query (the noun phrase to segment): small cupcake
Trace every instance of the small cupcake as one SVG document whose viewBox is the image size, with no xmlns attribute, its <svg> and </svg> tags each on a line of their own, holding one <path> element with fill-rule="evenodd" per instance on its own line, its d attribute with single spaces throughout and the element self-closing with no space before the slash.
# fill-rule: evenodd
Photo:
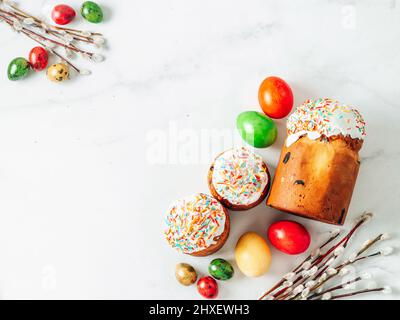
<svg viewBox="0 0 400 320">
<path fill-rule="evenodd" d="M 214 198 L 205 194 L 199 193 L 187 198 L 178 200 L 169 211 L 165 219 L 165 229 L 164 234 L 169 245 L 183 253 L 195 256 L 207 256 L 219 250 L 224 244 L 228 238 L 230 227 L 229 215 L 223 206 Z"/>
<path fill-rule="evenodd" d="M 263 161 L 261 157 L 245 147 L 241 147 L 228 150 L 219 155 L 211 166 L 208 175 L 208 184 L 212 195 L 226 207 L 233 210 L 247 210 L 259 204 L 267 196 L 270 186 L 270 175 L 267 166 Z"/>
</svg>

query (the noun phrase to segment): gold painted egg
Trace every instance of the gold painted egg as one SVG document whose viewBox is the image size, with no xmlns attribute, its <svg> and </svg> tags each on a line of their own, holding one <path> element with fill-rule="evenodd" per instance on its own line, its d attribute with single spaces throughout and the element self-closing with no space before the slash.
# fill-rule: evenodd
<svg viewBox="0 0 400 320">
<path fill-rule="evenodd" d="M 197 274 L 194 268 L 190 265 L 186 263 L 179 263 L 176 265 L 175 274 L 176 278 L 178 282 L 185 286 L 187 286 L 191 285 L 195 283 L 197 279 Z"/>
<path fill-rule="evenodd" d="M 261 236 L 254 232 L 247 232 L 240 237 L 236 245 L 235 254 L 236 262 L 238 266 L 242 273 L 249 277 L 257 277 L 262 275 L 266 273 L 269 269 L 270 264 L 271 260 L 271 255 L 269 247 L 266 241 Z"/>
<path fill-rule="evenodd" d="M 50 66 L 47 70 L 47 75 L 50 80 L 56 82 L 61 82 L 67 80 L 69 76 L 69 66 L 63 63 L 58 63 Z"/>
</svg>

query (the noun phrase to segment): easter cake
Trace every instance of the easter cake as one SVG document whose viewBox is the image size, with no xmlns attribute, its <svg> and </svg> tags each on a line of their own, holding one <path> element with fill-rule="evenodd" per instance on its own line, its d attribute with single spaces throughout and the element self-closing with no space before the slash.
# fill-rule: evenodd
<svg viewBox="0 0 400 320">
<path fill-rule="evenodd" d="M 267 203 L 271 207 L 305 217 L 333 224 L 342 225 L 348 211 L 360 164 L 359 152 L 366 134 L 364 121 L 358 110 L 331 99 L 310 99 L 297 108 L 289 117 L 287 123 L 287 130 L 288 136 L 283 147 Z"/>
<path fill-rule="evenodd" d="M 165 225 L 164 234 L 169 245 L 182 253 L 197 256 L 207 256 L 219 250 L 224 244 L 228 238 L 230 227 L 230 221 L 228 213 L 224 207 L 214 198 L 208 195 L 201 193 L 197 193 L 192 196 L 176 201 L 168 212 L 165 218 Z"/>
<path fill-rule="evenodd" d="M 244 147 L 240 147 L 225 151 L 218 156 L 214 161 L 209 170 L 208 177 L 208 183 L 211 194 L 226 207 L 233 210 L 244 210 L 249 209 L 259 204 L 265 197 L 269 191 L 270 183 L 270 175 L 267 166 L 259 155 L 253 152 L 248 148 Z"/>
</svg>

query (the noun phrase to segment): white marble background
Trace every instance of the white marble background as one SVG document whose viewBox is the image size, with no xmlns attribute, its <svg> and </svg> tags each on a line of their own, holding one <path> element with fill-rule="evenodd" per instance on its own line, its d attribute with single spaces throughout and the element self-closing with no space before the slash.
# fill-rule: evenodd
<svg viewBox="0 0 400 320">
<path fill-rule="evenodd" d="M 305 224 L 313 234 L 312 248 L 322 240 L 331 226 L 286 215 L 261 205 L 248 213 L 232 213 L 232 233 L 226 246 L 212 257 L 194 258 L 178 254 L 166 245 L 161 232 L 163 214 L 174 199 L 196 192 L 207 192 L 206 175 L 211 157 L 223 147 L 198 146 L 186 138 L 200 135 L 201 130 L 233 130 L 237 114 L 244 110 L 258 110 L 257 89 L 262 79 L 270 75 L 280 75 L 292 85 L 296 105 L 310 97 L 332 97 L 359 107 L 368 124 L 368 137 L 362 150 L 362 166 L 345 229 L 364 209 L 373 211 L 376 218 L 356 236 L 352 244 L 353 248 L 380 232 L 390 232 L 394 237 L 385 244 L 399 248 L 400 199 L 399 146 L 400 96 L 399 84 L 400 64 L 400 0 L 325 1 L 207 0 L 197 1 L 171 0 L 97 0 L 105 8 L 106 22 L 95 27 L 77 18 L 73 26 L 103 31 L 108 40 L 107 61 L 94 65 L 82 60 L 76 63 L 93 69 L 90 77 L 74 77 L 68 82 L 60 84 L 50 83 L 42 72 L 19 82 L 8 82 L 6 75 L 7 63 L 16 56 L 26 56 L 34 43 L 0 23 L 0 294 L 2 299 L 25 298 L 45 299 L 50 298 L 158 298 L 187 299 L 200 298 L 194 287 L 182 287 L 173 279 L 176 262 L 188 262 L 204 273 L 211 258 L 222 257 L 233 262 L 233 248 L 239 236 L 245 231 L 254 230 L 264 235 L 270 222 L 289 217 Z M 303 257 L 290 257 L 273 250 L 273 261 L 270 272 L 261 278 L 246 278 L 237 270 L 234 279 L 221 284 L 219 299 L 254 299 L 298 263 Z M 356 272 L 370 270 L 378 284 L 390 284 L 394 290 L 393 295 L 372 294 L 359 297 L 366 299 L 398 298 L 400 258 L 398 253 L 386 258 L 379 258 L 358 266 Z M 51 6 L 59 2 L 70 3 L 77 9 L 82 1 L 20 1 L 22 7 L 38 14 L 46 14 Z M 259 151 L 273 171 L 284 135 L 284 121 L 279 121 L 280 136 L 275 146 Z M 159 145 L 160 157 L 154 160 L 154 136 L 158 133 L 165 134 L 165 142 Z M 203 159 L 186 157 L 192 150 L 200 150 Z M 173 142 L 175 129 L 184 136 Z M 165 160 L 162 152 L 169 152 Z"/>
</svg>

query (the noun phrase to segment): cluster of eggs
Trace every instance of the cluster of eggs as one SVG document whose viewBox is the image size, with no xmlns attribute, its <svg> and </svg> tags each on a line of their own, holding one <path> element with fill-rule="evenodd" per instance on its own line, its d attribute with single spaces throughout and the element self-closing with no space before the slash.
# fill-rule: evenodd
<svg viewBox="0 0 400 320">
<path fill-rule="evenodd" d="M 69 23 L 76 17 L 76 13 L 74 9 L 66 4 L 61 4 L 54 7 L 51 14 L 52 19 L 56 24 L 61 25 L 65 25 Z M 103 21 L 103 11 L 100 6 L 96 3 L 91 1 L 87 1 L 82 4 L 80 11 L 83 18 L 92 23 L 99 23 Z"/>
<path fill-rule="evenodd" d="M 28 60 L 22 57 L 14 58 L 9 64 L 7 73 L 9 80 L 16 81 L 25 78 L 29 74 L 29 70 L 32 69 L 37 72 L 44 70 L 48 64 L 49 57 L 48 53 L 43 47 L 37 46 L 30 51 Z M 47 70 L 47 77 L 52 81 L 56 82 L 60 82 L 68 79 L 69 75 L 69 67 L 64 63 L 57 63 L 51 65 Z"/>
<path fill-rule="evenodd" d="M 217 297 L 218 293 L 218 285 L 216 280 L 224 281 L 232 278 L 234 274 L 234 269 L 228 261 L 218 258 L 211 261 L 208 268 L 208 271 L 211 276 L 203 276 L 197 281 L 197 273 L 195 269 L 190 265 L 186 263 L 180 263 L 176 265 L 175 275 L 178 282 L 185 286 L 189 286 L 197 282 L 197 289 L 200 295 L 208 299 L 213 299 Z"/>
<path fill-rule="evenodd" d="M 241 236 L 236 244 L 235 253 L 236 262 L 242 273 L 249 277 L 257 277 L 266 273 L 269 269 L 271 261 L 271 252 L 266 240 L 261 236 L 254 232 L 247 232 Z M 311 240 L 310 235 L 306 228 L 302 225 L 294 221 L 285 220 L 272 223 L 267 232 L 267 236 L 270 243 L 278 250 L 284 253 L 293 255 L 302 253 L 308 249 Z"/>
<path fill-rule="evenodd" d="M 288 115 L 292 109 L 293 105 L 293 94 L 289 85 L 283 80 L 277 77 L 268 77 L 260 85 L 258 93 L 258 100 L 263 113 L 256 111 L 246 111 L 239 114 L 236 121 L 237 128 L 243 140 L 252 146 L 258 148 L 264 148 L 270 146 L 276 141 L 277 135 L 277 128 L 273 119 L 280 119 Z"/>
<path fill-rule="evenodd" d="M 255 232 L 246 232 L 238 239 L 235 249 L 235 257 L 236 263 L 240 271 L 245 275 L 249 277 L 258 277 L 266 273 L 269 269 L 271 262 L 271 251 L 265 239 Z M 217 297 L 218 293 L 218 284 L 216 280 L 223 281 L 231 279 L 234 274 L 234 269 L 232 265 L 224 259 L 218 258 L 211 261 L 208 267 L 208 272 L 211 276 L 204 276 L 199 279 L 196 270 L 190 265 L 186 263 L 180 263 L 176 265 L 175 275 L 178 282 L 185 286 L 189 286 L 197 282 L 197 289 L 200 295 L 208 299 L 213 299 Z M 308 249 L 311 240 L 310 235 L 305 227 L 299 223 L 294 221 L 284 220 L 271 224 L 267 232 L 268 241 L 278 250 L 284 253 L 292 255 L 302 253 Z"/>
<path fill-rule="evenodd" d="M 49 55 L 45 48 L 37 46 L 30 51 L 28 60 L 22 57 L 15 58 L 9 63 L 7 73 L 9 80 L 16 81 L 24 78 L 28 76 L 30 69 L 32 69 L 37 72 L 46 69 L 49 59 Z M 65 25 L 71 22 L 75 18 L 76 14 L 75 10 L 69 6 L 64 4 L 54 6 L 51 15 L 54 22 L 59 25 Z M 103 12 L 100 6 L 94 2 L 90 1 L 85 1 L 81 7 L 81 14 L 88 22 L 95 23 L 100 23 L 103 19 Z M 69 66 L 65 63 L 54 63 L 47 70 L 47 77 L 54 82 L 61 82 L 67 80 L 69 77 Z"/>
</svg>

